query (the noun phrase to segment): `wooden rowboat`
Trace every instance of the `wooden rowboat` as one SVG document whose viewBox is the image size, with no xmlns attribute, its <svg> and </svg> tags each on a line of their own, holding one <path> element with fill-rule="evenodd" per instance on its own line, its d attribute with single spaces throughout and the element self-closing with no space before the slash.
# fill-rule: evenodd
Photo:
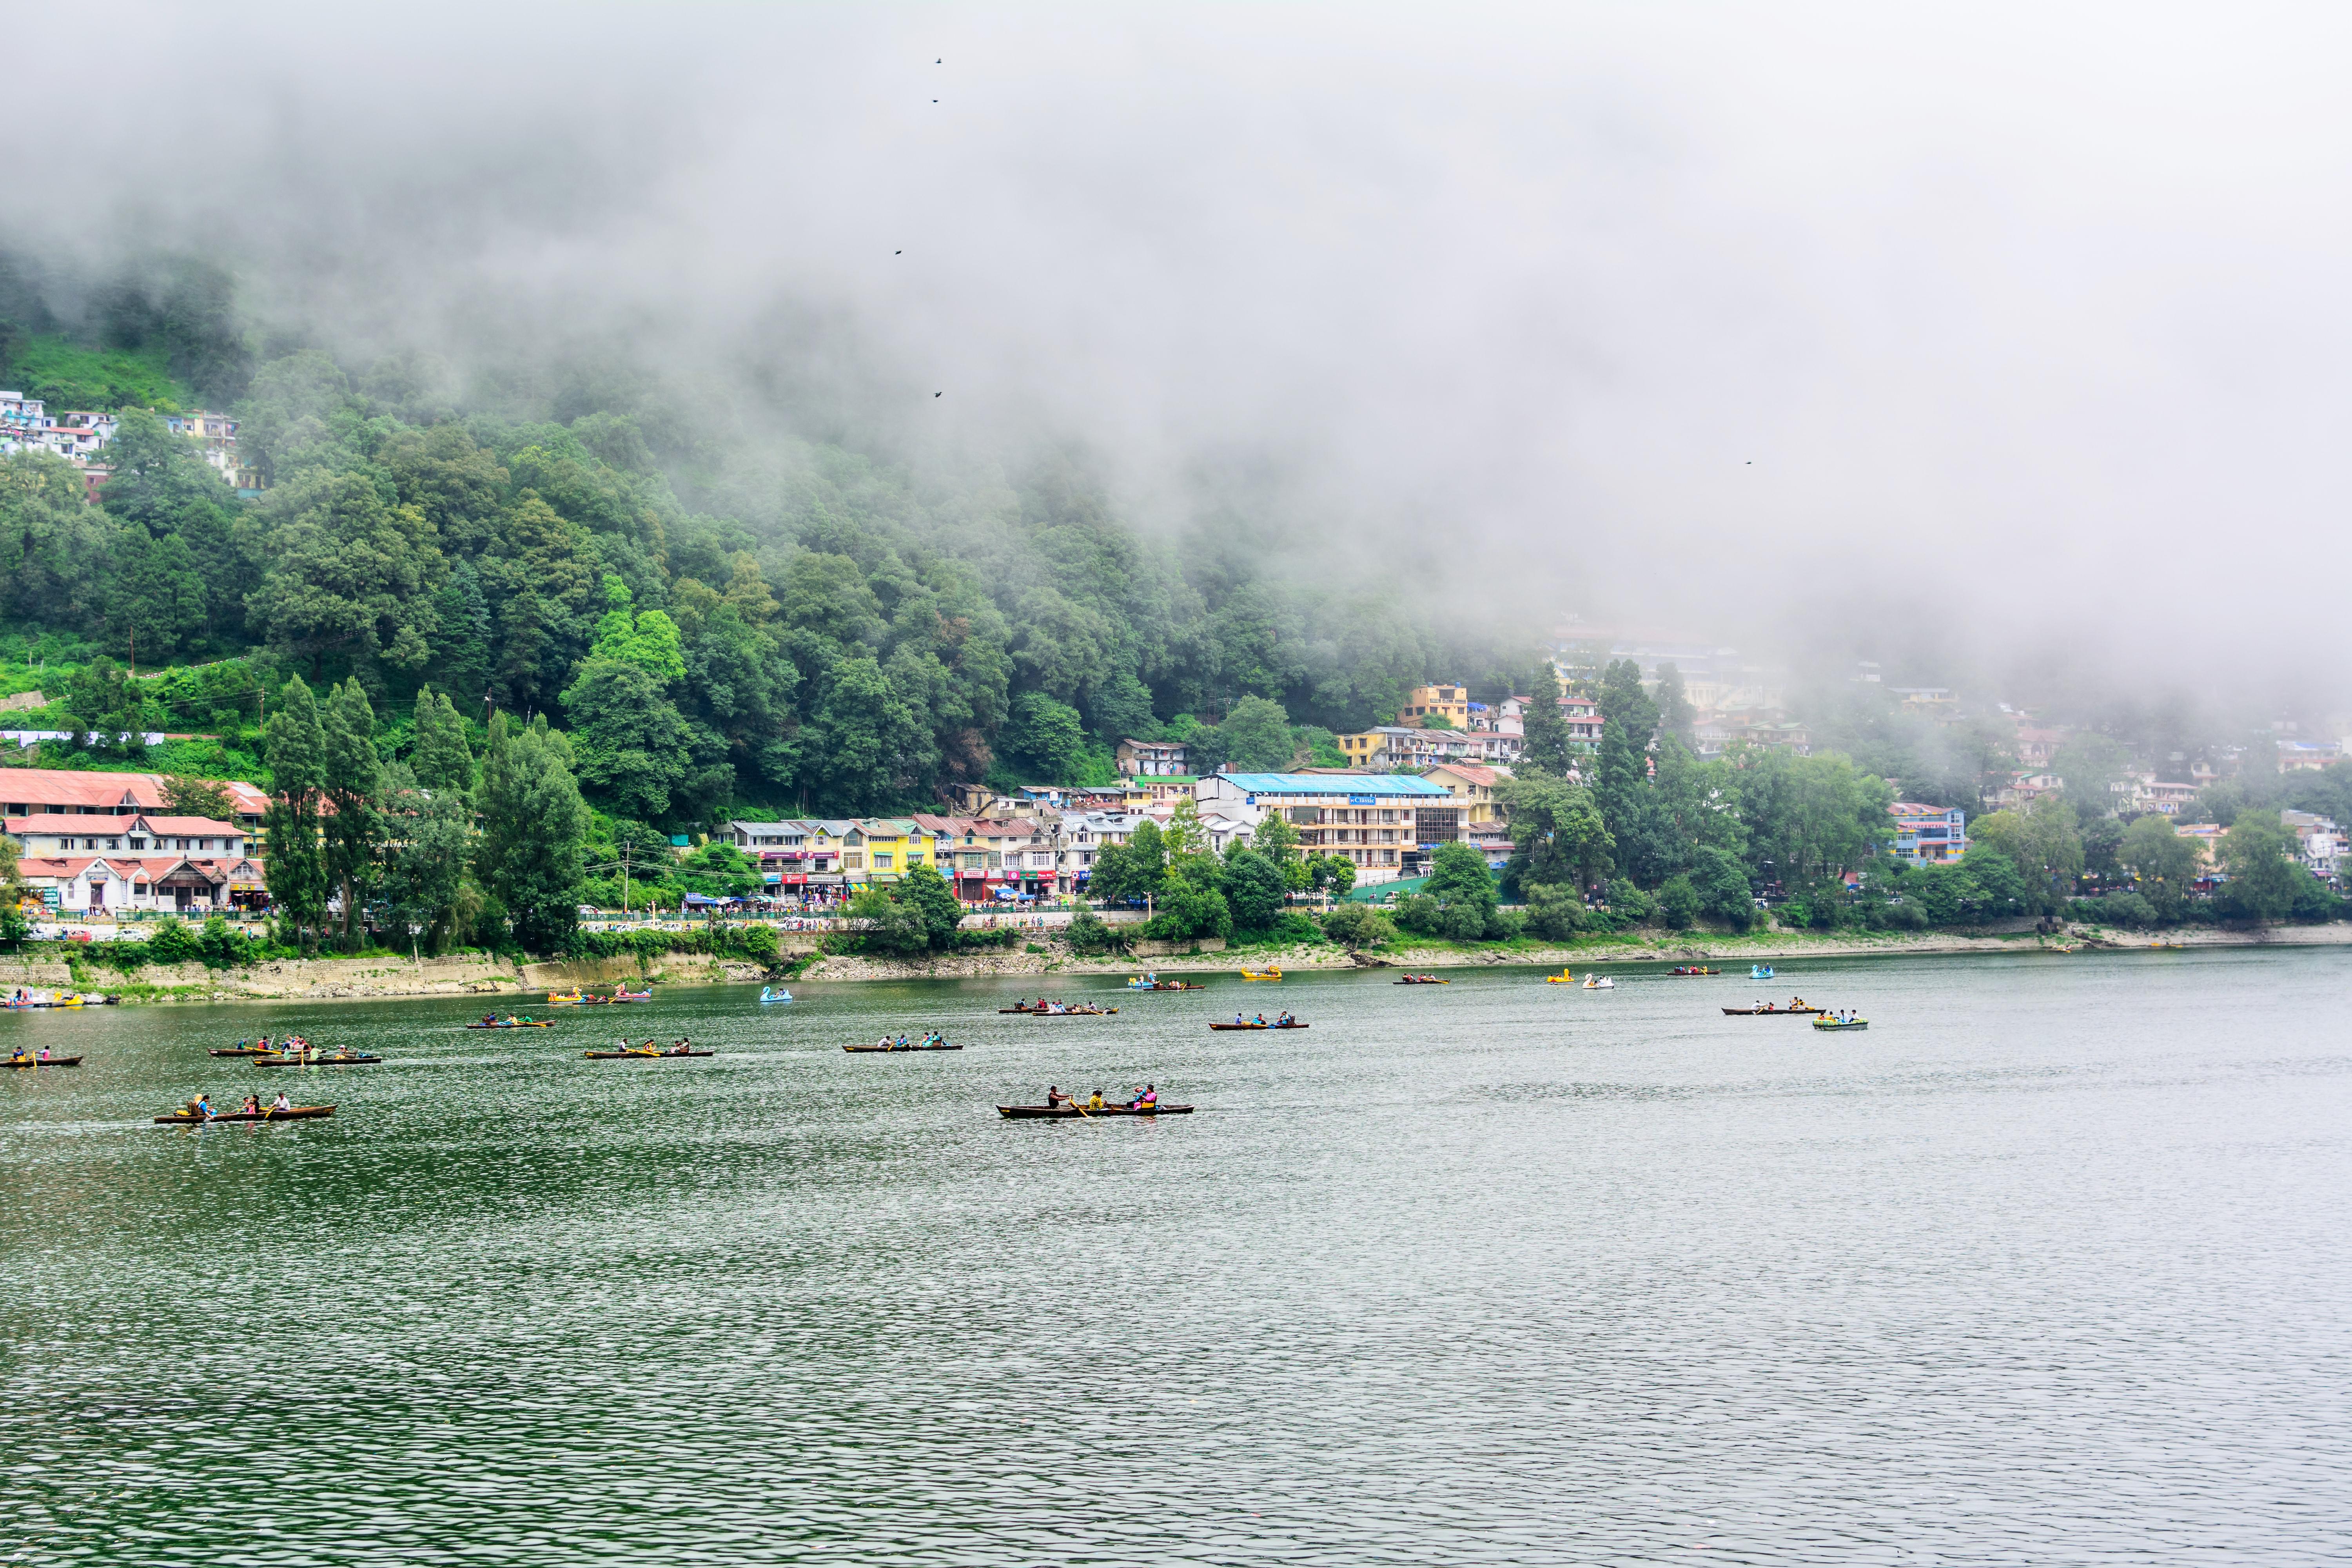
<svg viewBox="0 0 2352 1568">
<path fill-rule="evenodd" d="M 513 1021 L 478 1022 L 464 1024 L 463 1028 L 472 1030 L 506 1029 L 528 1027 L 552 1027 L 552 1020 L 532 1020 L 524 1019 Z"/>
<path fill-rule="evenodd" d="M 254 1058 L 251 1065 L 257 1067 L 338 1065 L 362 1065 L 381 1063 L 383 1059 L 381 1056 L 352 1053 L 342 1053 L 331 1055 L 297 1056 L 272 1055 Z"/>
<path fill-rule="evenodd" d="M 1721 1010 L 1726 1016 L 1813 1016 L 1826 1013 L 1827 1009 L 1815 1007 L 1787 1007 L 1767 1006 L 1760 1008 L 1738 1008 L 1726 1007 Z"/>
<path fill-rule="evenodd" d="M 1057 1010 L 1017 1006 L 998 1009 L 999 1014 L 1024 1014 L 1035 1016 L 1097 1016 L 1113 1015 L 1118 1012 L 1118 1008 L 1070 1007 Z"/>
<path fill-rule="evenodd" d="M 1145 984 L 1138 980 L 1128 981 L 1127 989 L 1132 992 L 1174 991 L 1202 991 L 1209 988 L 1204 984 L 1163 981 L 1153 984 Z"/>
<path fill-rule="evenodd" d="M 207 1054 L 214 1058 L 260 1058 L 278 1054 L 275 1050 L 254 1047 L 241 1047 L 233 1048 L 211 1048 Z"/>
<path fill-rule="evenodd" d="M 1160 1104 L 1156 1107 L 1132 1109 L 1123 1106 L 1108 1106 L 1083 1110 L 1074 1107 L 1033 1105 L 997 1106 L 1000 1115 L 1008 1119 L 1041 1119 L 1073 1120 L 1133 1116 L 1176 1115 L 1192 1113 L 1194 1108 L 1190 1105 Z"/>
<path fill-rule="evenodd" d="M 11 1068 L 68 1067 L 80 1065 L 83 1059 L 79 1055 L 69 1057 L 52 1058 L 43 1061 L 37 1058 L 6 1058 L 0 1064 Z"/>
<path fill-rule="evenodd" d="M 289 1120 L 332 1116 L 335 1107 L 319 1106 L 294 1107 L 282 1110 L 216 1112 L 209 1120 L 215 1122 L 248 1121 L 281 1121 Z M 155 1116 L 152 1120 L 156 1124 L 200 1124 L 208 1119 L 194 1116 L 184 1110 L 171 1114 Z"/>
<path fill-rule="evenodd" d="M 669 1059 L 684 1058 L 708 1058 L 716 1054 L 709 1050 L 694 1050 L 679 1051 L 664 1049 L 657 1051 L 633 1050 L 625 1051 L 601 1051 L 592 1050 L 583 1053 L 589 1059 L 625 1059 L 634 1058 L 655 1059 Z"/>
<path fill-rule="evenodd" d="M 911 1052 L 916 1051 L 959 1051 L 966 1048 L 961 1044 L 886 1045 L 845 1045 L 843 1050 L 851 1053 Z"/>
<path fill-rule="evenodd" d="M 1391 983 L 1398 985 L 1450 984 L 1450 980 L 1431 976 L 1409 975 Z"/>
<path fill-rule="evenodd" d="M 1722 973 L 1721 969 L 1700 966 L 1677 966 L 1667 971 L 1668 974 L 1683 976 L 1703 976 L 1718 975 Z"/>
<path fill-rule="evenodd" d="M 1253 1021 L 1241 1023 L 1213 1023 L 1208 1026 L 1209 1029 L 1217 1031 L 1288 1029 L 1305 1029 L 1312 1026 L 1305 1023 L 1260 1023 Z"/>
</svg>

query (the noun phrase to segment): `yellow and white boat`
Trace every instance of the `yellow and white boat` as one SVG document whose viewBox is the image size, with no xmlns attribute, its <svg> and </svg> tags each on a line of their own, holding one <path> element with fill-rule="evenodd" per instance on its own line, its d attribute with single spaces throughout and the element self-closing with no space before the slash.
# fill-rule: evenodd
<svg viewBox="0 0 2352 1568">
<path fill-rule="evenodd" d="M 568 994 L 551 992 L 547 994 L 547 1003 L 551 1005 L 582 1005 L 586 1001 L 582 990 L 576 988 Z"/>
<path fill-rule="evenodd" d="M 1544 977 L 1546 984 L 1577 984 L 1576 978 L 1569 968 L 1565 967 L 1559 975 L 1548 975 Z"/>
<path fill-rule="evenodd" d="M 1263 981 L 1278 982 L 1283 979 L 1283 973 L 1279 967 L 1270 967 L 1263 971 L 1254 971 L 1244 968 L 1238 973 L 1244 981 Z"/>
</svg>

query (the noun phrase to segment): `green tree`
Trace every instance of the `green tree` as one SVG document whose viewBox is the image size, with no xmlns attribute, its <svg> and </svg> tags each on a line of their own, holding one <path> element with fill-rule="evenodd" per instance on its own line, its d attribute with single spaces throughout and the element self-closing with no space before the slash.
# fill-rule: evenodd
<svg viewBox="0 0 2352 1568">
<path fill-rule="evenodd" d="M 1971 844 L 2000 852 L 2025 879 L 2032 913 L 2054 912 L 2072 893 L 2074 881 L 2083 871 L 2084 855 L 2075 809 L 2056 796 L 2043 796 L 2021 810 L 2006 810 L 1981 816 L 1969 826 Z"/>
<path fill-rule="evenodd" d="M 422 944 L 427 952 L 444 952 L 454 933 L 461 889 L 473 854 L 473 826 L 463 790 L 425 788 L 406 764 L 394 763 L 384 769 L 382 794 L 386 838 L 382 889 L 396 931 L 404 934 L 408 926 L 423 926 Z"/>
<path fill-rule="evenodd" d="M 492 663 L 492 626 L 479 575 L 469 562 L 460 560 L 453 565 L 433 601 L 434 619 L 439 630 L 431 639 L 434 657 L 433 668 L 442 690 L 456 693 L 470 710 L 478 710 L 488 687 Z"/>
<path fill-rule="evenodd" d="M 1260 697 L 1244 697 L 1234 705 L 1217 729 L 1224 763 L 1235 772 L 1276 772 L 1289 768 L 1297 748 L 1287 713 L 1281 704 Z"/>
<path fill-rule="evenodd" d="M 933 868 L 922 865 L 910 870 L 891 889 L 894 898 L 916 910 L 923 921 L 928 945 L 934 951 L 945 951 L 951 947 L 964 912 L 945 879 Z"/>
<path fill-rule="evenodd" d="M 1497 892 L 1483 855 L 1465 843 L 1451 842 L 1439 845 L 1432 856 L 1432 870 L 1423 890 L 1441 904 L 1440 928 L 1449 939 L 1466 942 L 1481 940 L 1495 934 Z"/>
<path fill-rule="evenodd" d="M 127 669 L 102 656 L 78 668 L 68 679 L 63 704 L 73 727 L 69 744 L 77 751 L 134 761 L 144 755 L 147 717 L 142 689 Z"/>
<path fill-rule="evenodd" d="M 2155 814 L 2137 817 L 2126 830 L 2116 858 L 2134 876 L 2136 891 L 2148 901 L 2159 921 L 2171 921 L 2180 919 L 2189 883 L 2195 879 L 2203 851 L 2199 844 L 2178 835 L 2170 819 Z"/>
<path fill-rule="evenodd" d="M 1322 918 L 1322 929 L 1326 937 L 1352 950 L 1379 946 L 1396 940 L 1398 933 L 1394 924 L 1364 904 L 1341 903 Z"/>
<path fill-rule="evenodd" d="M 1755 921 L 1753 895 L 1747 868 L 1738 856 L 1720 847 L 1706 845 L 1696 851 L 1689 879 L 1700 900 L 1700 913 L 1737 932 L 1747 930 Z"/>
<path fill-rule="evenodd" d="M 1704 907 L 1702 899 L 1691 877 L 1685 872 L 1669 879 L 1661 889 L 1656 902 L 1657 913 L 1667 928 L 1677 931 L 1689 930 L 1696 925 Z"/>
<path fill-rule="evenodd" d="M 272 799 L 264 819 L 267 874 L 270 898 L 306 951 L 313 947 L 324 922 L 329 881 L 320 833 L 320 809 L 325 784 L 327 742 L 320 717 L 310 688 L 298 677 L 288 681 L 268 722 L 266 750 L 271 777 Z"/>
<path fill-rule="evenodd" d="M 1318 853 L 1308 856 L 1303 863 L 1309 887 L 1332 897 L 1344 897 L 1352 888 L 1356 876 L 1356 866 L 1346 855 Z"/>
<path fill-rule="evenodd" d="M 2216 860 L 2228 878 L 2216 895 L 2216 907 L 2230 917 L 2268 922 L 2281 919 L 2294 910 L 2300 884 L 2313 879 L 2292 858 L 2297 846 L 2294 836 L 2268 814 L 2243 810 L 2216 847 Z"/>
<path fill-rule="evenodd" d="M 1656 708 L 1643 688 L 1639 667 L 1632 658 L 1611 663 L 1604 671 L 1600 699 L 1603 726 L 1594 773 L 1593 797 L 1613 841 L 1612 858 L 1638 885 L 1654 886 L 1664 878 L 1675 858 L 1673 840 L 1648 779 L 1649 748 L 1659 720 Z"/>
<path fill-rule="evenodd" d="M 640 663 L 599 653 L 584 662 L 562 700 L 571 720 L 581 782 L 606 809 L 658 822 L 672 819 L 674 795 L 687 784 L 692 763 L 688 725 L 652 673 Z"/>
<path fill-rule="evenodd" d="M 415 703 L 411 768 L 416 784 L 427 791 L 456 794 L 461 800 L 469 798 L 474 785 L 473 760 L 465 727 L 447 696 L 427 687 L 419 689 Z"/>
<path fill-rule="evenodd" d="M 358 472 L 312 471 L 268 493 L 265 557 L 270 564 L 247 604 L 249 621 L 275 650 L 289 658 L 318 661 L 331 656 L 409 672 L 422 670 L 431 659 L 429 635 L 438 631 L 428 595 L 445 570 L 430 525 L 417 508 L 393 503 L 374 477 Z"/>
<path fill-rule="evenodd" d="M 1052 784 L 1074 784 L 1081 782 L 1085 771 L 1086 745 L 1080 717 L 1075 709 L 1042 692 L 1030 691 L 1013 698 L 999 746 L 1004 755 L 1024 770 L 1031 781 Z"/>
<path fill-rule="evenodd" d="M 232 795 L 226 785 L 213 781 L 180 776 L 166 776 L 163 782 L 163 795 L 167 815 L 195 817 L 225 823 L 233 822 L 236 808 Z"/>
<path fill-rule="evenodd" d="M 1255 850 L 1235 845 L 1225 857 L 1223 891 L 1235 928 L 1246 931 L 1262 931 L 1273 925 L 1282 915 L 1289 889 L 1280 868 L 1271 859 Z"/>
<path fill-rule="evenodd" d="M 1522 890 L 1543 885 L 1585 889 L 1595 885 L 1611 868 L 1613 840 L 1590 791 L 1559 778 L 1538 773 L 1505 782 L 1496 792 L 1508 816 L 1515 848 L 1505 880 Z"/>
<path fill-rule="evenodd" d="M 1574 763 L 1568 726 L 1559 706 L 1562 696 L 1556 672 L 1549 661 L 1538 662 L 1532 685 L 1533 697 L 1523 717 L 1523 745 L 1520 764 L 1521 772 L 1563 778 Z"/>
<path fill-rule="evenodd" d="M 163 664 L 205 633 L 206 595 L 195 556 L 176 534 L 155 539 L 135 526 L 121 532 L 113 547 L 113 589 L 109 606 L 110 645 L 131 658 L 144 658 L 150 665 Z"/>
<path fill-rule="evenodd" d="M 548 728 L 543 715 L 519 730 L 501 713 L 493 719 L 484 762 L 478 805 L 481 826 L 476 858 L 482 885 L 504 906 L 517 942 L 528 951 L 545 954 L 568 951 L 575 931 L 582 872 L 581 847 L 586 834 L 588 813 L 572 773 L 569 744 Z"/>
<path fill-rule="evenodd" d="M 373 740 L 373 713 L 356 676 L 336 689 L 321 719 L 324 745 L 323 792 L 326 808 L 322 815 L 326 873 L 330 881 L 340 892 L 344 941 L 351 944 L 362 929 L 362 905 L 373 889 L 383 835 L 380 806 L 382 765 Z"/>
</svg>

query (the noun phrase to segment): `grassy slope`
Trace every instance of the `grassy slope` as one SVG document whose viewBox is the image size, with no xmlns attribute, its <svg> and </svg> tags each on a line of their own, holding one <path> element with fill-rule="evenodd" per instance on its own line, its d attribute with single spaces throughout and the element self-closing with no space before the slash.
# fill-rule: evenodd
<svg viewBox="0 0 2352 1568">
<path fill-rule="evenodd" d="M 81 346 L 60 335 L 30 337 L 6 371 L 5 386 L 44 400 L 51 416 L 68 410 L 112 410 L 126 406 L 146 406 L 164 412 L 179 412 L 197 405 L 192 391 L 171 375 L 161 351 L 98 350 Z"/>
</svg>

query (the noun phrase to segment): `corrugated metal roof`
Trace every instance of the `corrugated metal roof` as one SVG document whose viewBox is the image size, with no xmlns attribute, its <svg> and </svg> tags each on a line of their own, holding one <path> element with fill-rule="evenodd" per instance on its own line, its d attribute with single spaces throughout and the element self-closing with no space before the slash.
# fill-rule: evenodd
<svg viewBox="0 0 2352 1568">
<path fill-rule="evenodd" d="M 1249 794 L 1293 794 L 1416 796 L 1451 796 L 1445 787 L 1417 776 L 1391 774 L 1367 774 L 1363 775 L 1236 773 L 1211 776 L 1224 779 Z"/>
</svg>

